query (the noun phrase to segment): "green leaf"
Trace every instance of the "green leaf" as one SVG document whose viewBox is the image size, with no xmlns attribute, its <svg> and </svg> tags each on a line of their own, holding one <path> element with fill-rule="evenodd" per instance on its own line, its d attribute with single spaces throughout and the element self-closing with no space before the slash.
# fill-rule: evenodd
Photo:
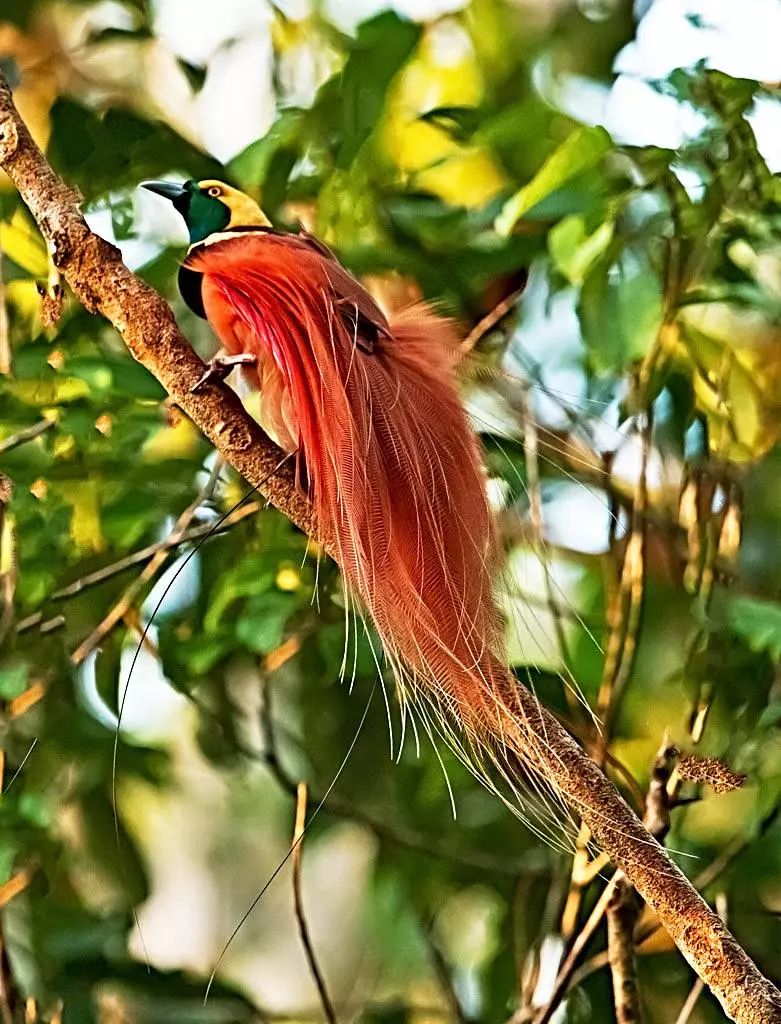
<svg viewBox="0 0 781 1024">
<path fill-rule="evenodd" d="M 165 396 L 164 389 L 144 366 L 130 358 L 95 355 L 68 357 L 64 368 L 68 375 L 88 382 L 94 398 L 96 391 L 103 398 L 103 393 L 114 392 L 119 395 L 151 401 L 161 401 Z"/>
<path fill-rule="evenodd" d="M 267 560 L 260 556 L 245 559 L 234 568 L 220 577 L 212 596 L 208 610 L 204 618 L 204 627 L 207 632 L 216 634 L 221 628 L 225 614 L 232 604 L 240 598 L 260 595 L 272 586 L 274 577 Z"/>
<path fill-rule="evenodd" d="M 46 597 L 54 588 L 56 578 L 53 572 L 39 567 L 31 568 L 23 571 L 17 585 L 17 596 L 22 606 L 35 607 L 41 604 Z"/>
<path fill-rule="evenodd" d="M 248 602 L 236 625 L 236 637 L 253 652 L 261 654 L 271 653 L 282 642 L 286 622 L 299 603 L 293 595 L 276 591 L 272 591 L 254 598 Z"/>
<path fill-rule="evenodd" d="M 757 730 L 770 729 L 781 725 L 781 699 L 775 699 L 763 710 L 757 722 Z"/>
<path fill-rule="evenodd" d="M 131 358 L 119 358 L 115 359 L 103 357 L 105 364 L 111 369 L 113 378 L 113 388 L 117 394 L 135 398 L 146 401 L 161 402 L 165 397 L 166 393 L 162 386 L 143 365 Z"/>
<path fill-rule="evenodd" d="M 228 174 L 243 188 L 252 190 L 264 185 L 278 154 L 285 152 L 296 152 L 302 141 L 303 130 L 305 125 L 305 112 L 294 108 L 282 112 L 264 137 L 250 144 L 227 165 Z M 265 206 L 267 202 L 264 194 L 263 201 Z"/>
<path fill-rule="evenodd" d="M 297 152 L 292 148 L 280 148 L 274 154 L 268 166 L 262 193 L 263 208 L 270 218 L 276 215 L 286 200 L 288 191 L 289 178 L 298 158 Z"/>
<path fill-rule="evenodd" d="M 594 262 L 603 255 L 613 238 L 614 226 L 613 221 L 605 221 L 590 234 L 587 234 L 584 218 L 578 215 L 569 215 L 552 228 L 548 236 L 548 247 L 555 266 L 571 284 L 580 285 Z"/>
<path fill-rule="evenodd" d="M 52 131 L 48 153 L 53 164 L 72 185 L 77 185 L 88 200 L 125 187 L 135 187 L 142 178 L 155 177 L 174 169 L 199 179 L 222 176 L 222 165 L 193 146 L 165 125 L 146 120 L 126 110 L 108 110 L 102 117 L 73 101 L 60 99 L 53 106 L 51 115 Z"/>
<path fill-rule="evenodd" d="M 496 231 L 504 235 L 509 234 L 521 217 L 557 190 L 585 171 L 595 166 L 612 147 L 611 137 L 603 127 L 595 126 L 576 129 L 547 159 L 532 180 L 508 200 L 495 222 Z"/>
<path fill-rule="evenodd" d="M 341 76 L 340 87 L 342 106 L 342 141 L 337 158 L 337 166 L 344 169 L 350 165 L 361 147 L 378 123 L 384 109 L 391 81 L 411 54 L 419 38 L 420 30 L 416 24 L 390 11 L 386 11 L 362 24 Z"/>
<path fill-rule="evenodd" d="M 646 353 L 656 337 L 662 319 L 662 290 L 658 278 L 642 256 L 625 250 L 616 261 L 608 257 L 595 264 L 582 285 L 578 311 L 584 340 L 594 369 L 599 373 L 621 371 Z"/>
<path fill-rule="evenodd" d="M 121 683 L 120 676 L 122 649 L 122 640 L 118 632 L 114 631 L 105 638 L 98 649 L 94 664 L 95 670 L 95 684 L 97 692 L 105 704 L 115 715 L 119 715 L 119 695 Z"/>
<path fill-rule="evenodd" d="M 234 645 L 230 637 L 224 635 L 214 636 L 203 634 L 182 641 L 176 640 L 176 662 L 186 667 L 187 675 L 196 678 L 206 674 L 233 649 Z M 175 669 L 171 667 L 166 659 L 165 666 L 167 675 L 173 684 L 178 686 L 182 682 Z M 193 681 L 188 679 L 187 686 Z"/>
<path fill-rule="evenodd" d="M 25 664 L 18 664 L 0 669 L 0 698 L 7 700 L 12 700 L 20 695 L 27 687 L 28 669 Z"/>
<path fill-rule="evenodd" d="M 744 596 L 736 596 L 731 599 L 728 606 L 728 622 L 733 631 L 747 642 L 748 646 L 755 652 L 766 652 L 777 662 L 781 660 L 781 604 Z"/>
</svg>

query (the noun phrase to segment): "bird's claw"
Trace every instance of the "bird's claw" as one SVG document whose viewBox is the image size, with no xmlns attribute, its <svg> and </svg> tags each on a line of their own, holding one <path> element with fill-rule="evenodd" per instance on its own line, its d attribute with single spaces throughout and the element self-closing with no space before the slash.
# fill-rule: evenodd
<svg viewBox="0 0 781 1024">
<path fill-rule="evenodd" d="M 204 373 L 196 384 L 191 388 L 191 392 L 195 393 L 203 389 L 206 384 L 224 381 L 236 366 L 254 366 L 258 359 L 250 353 L 241 353 L 233 356 L 216 357 L 211 359 Z"/>
</svg>

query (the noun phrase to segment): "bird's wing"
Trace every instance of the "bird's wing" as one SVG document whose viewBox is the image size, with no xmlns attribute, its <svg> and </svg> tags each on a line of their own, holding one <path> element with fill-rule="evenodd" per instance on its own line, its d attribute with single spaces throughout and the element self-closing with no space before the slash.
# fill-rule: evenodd
<svg viewBox="0 0 781 1024">
<path fill-rule="evenodd" d="M 375 301 L 358 280 L 343 267 L 329 247 L 314 236 L 303 230 L 297 235 L 266 228 L 245 228 L 217 234 L 191 248 L 180 272 L 180 288 L 188 303 L 199 315 L 203 314 L 199 296 L 200 287 L 194 279 L 203 272 L 213 272 L 223 265 L 226 270 L 234 262 L 257 261 L 258 267 L 271 258 L 278 266 L 281 255 L 283 264 L 298 254 L 303 265 L 315 263 L 327 283 L 334 309 L 361 350 L 372 353 L 380 337 L 390 338 L 392 334 L 387 319 Z"/>
<path fill-rule="evenodd" d="M 336 256 L 328 246 L 316 237 L 302 229 L 296 237 L 322 258 L 323 266 L 332 289 L 335 303 L 350 332 L 356 337 L 356 343 L 366 351 L 371 352 L 380 336 L 391 337 L 391 332 L 387 319 L 373 298 L 355 277 L 342 266 Z"/>
</svg>

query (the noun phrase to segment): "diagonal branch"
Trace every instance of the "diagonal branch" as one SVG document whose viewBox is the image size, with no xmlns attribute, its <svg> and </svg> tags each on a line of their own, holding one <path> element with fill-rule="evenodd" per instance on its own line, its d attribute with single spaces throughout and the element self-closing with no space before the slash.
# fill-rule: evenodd
<svg viewBox="0 0 781 1024">
<path fill-rule="evenodd" d="M 207 498 L 214 490 L 224 465 L 222 461 L 218 460 L 205 486 L 178 518 L 170 535 L 171 544 L 158 549 L 139 575 L 125 590 L 103 619 L 71 655 L 71 660 L 74 665 L 80 665 L 101 642 L 127 614 L 149 581 L 153 579 L 166 562 L 172 546 L 180 542 L 196 513 Z"/>
<path fill-rule="evenodd" d="M 7 81 L 0 74 L 0 165 L 12 180 L 49 245 L 53 263 L 87 311 L 100 314 L 118 330 L 133 356 L 158 379 L 171 397 L 245 478 L 256 485 L 268 476 L 261 493 L 306 533 L 315 532 L 311 505 L 295 487 L 293 470 L 290 464 L 273 473 L 283 454 L 244 410 L 235 392 L 220 383 L 210 382 L 194 395 L 191 390 L 207 369 L 176 325 L 173 312 L 163 298 L 124 265 L 119 250 L 90 230 L 80 210 L 81 197 L 52 170 L 17 113 Z"/>
<path fill-rule="evenodd" d="M 168 303 L 124 266 L 117 249 L 90 231 L 79 209 L 80 197 L 58 177 L 32 139 L 15 108 L 7 82 L 0 75 L 0 164 L 18 189 L 48 243 L 54 265 L 86 309 L 102 315 L 119 331 L 133 355 L 149 370 L 227 460 L 303 531 L 316 532 L 311 506 L 296 487 L 292 466 L 277 469 L 281 454 L 227 387 L 211 382 L 195 395 L 190 391 L 203 375 L 204 365 L 178 329 Z M 781 1024 L 781 995 L 763 975 L 719 919 L 635 815 L 596 764 L 524 686 L 515 695 L 527 755 L 544 777 L 553 781 L 608 854 L 651 906 L 694 970 L 714 992 L 728 1015 L 739 1024 Z M 329 536 L 318 537 L 330 551 Z"/>
</svg>

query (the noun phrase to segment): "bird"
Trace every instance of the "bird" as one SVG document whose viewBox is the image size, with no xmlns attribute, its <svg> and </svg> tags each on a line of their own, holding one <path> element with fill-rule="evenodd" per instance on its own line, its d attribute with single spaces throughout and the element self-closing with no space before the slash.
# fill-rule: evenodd
<svg viewBox="0 0 781 1024">
<path fill-rule="evenodd" d="M 518 682 L 506 666 L 503 627 L 495 586 L 499 554 L 487 493 L 487 476 L 480 445 L 470 424 L 457 386 L 460 334 L 453 322 L 422 303 L 388 316 L 324 243 L 304 230 L 289 232 L 274 227 L 253 198 L 219 180 L 197 181 L 145 181 L 143 187 L 169 200 L 185 221 L 191 242 L 179 271 L 178 285 L 188 307 L 208 321 L 228 355 L 213 362 L 199 385 L 238 366 L 261 397 L 261 425 L 297 463 L 296 477 L 312 501 L 318 532 L 331 540 L 349 590 L 371 617 L 399 687 L 402 705 L 433 710 L 437 728 L 474 769 L 499 748 L 533 764 L 540 759 L 528 756 L 528 731 L 519 726 Z"/>
</svg>

